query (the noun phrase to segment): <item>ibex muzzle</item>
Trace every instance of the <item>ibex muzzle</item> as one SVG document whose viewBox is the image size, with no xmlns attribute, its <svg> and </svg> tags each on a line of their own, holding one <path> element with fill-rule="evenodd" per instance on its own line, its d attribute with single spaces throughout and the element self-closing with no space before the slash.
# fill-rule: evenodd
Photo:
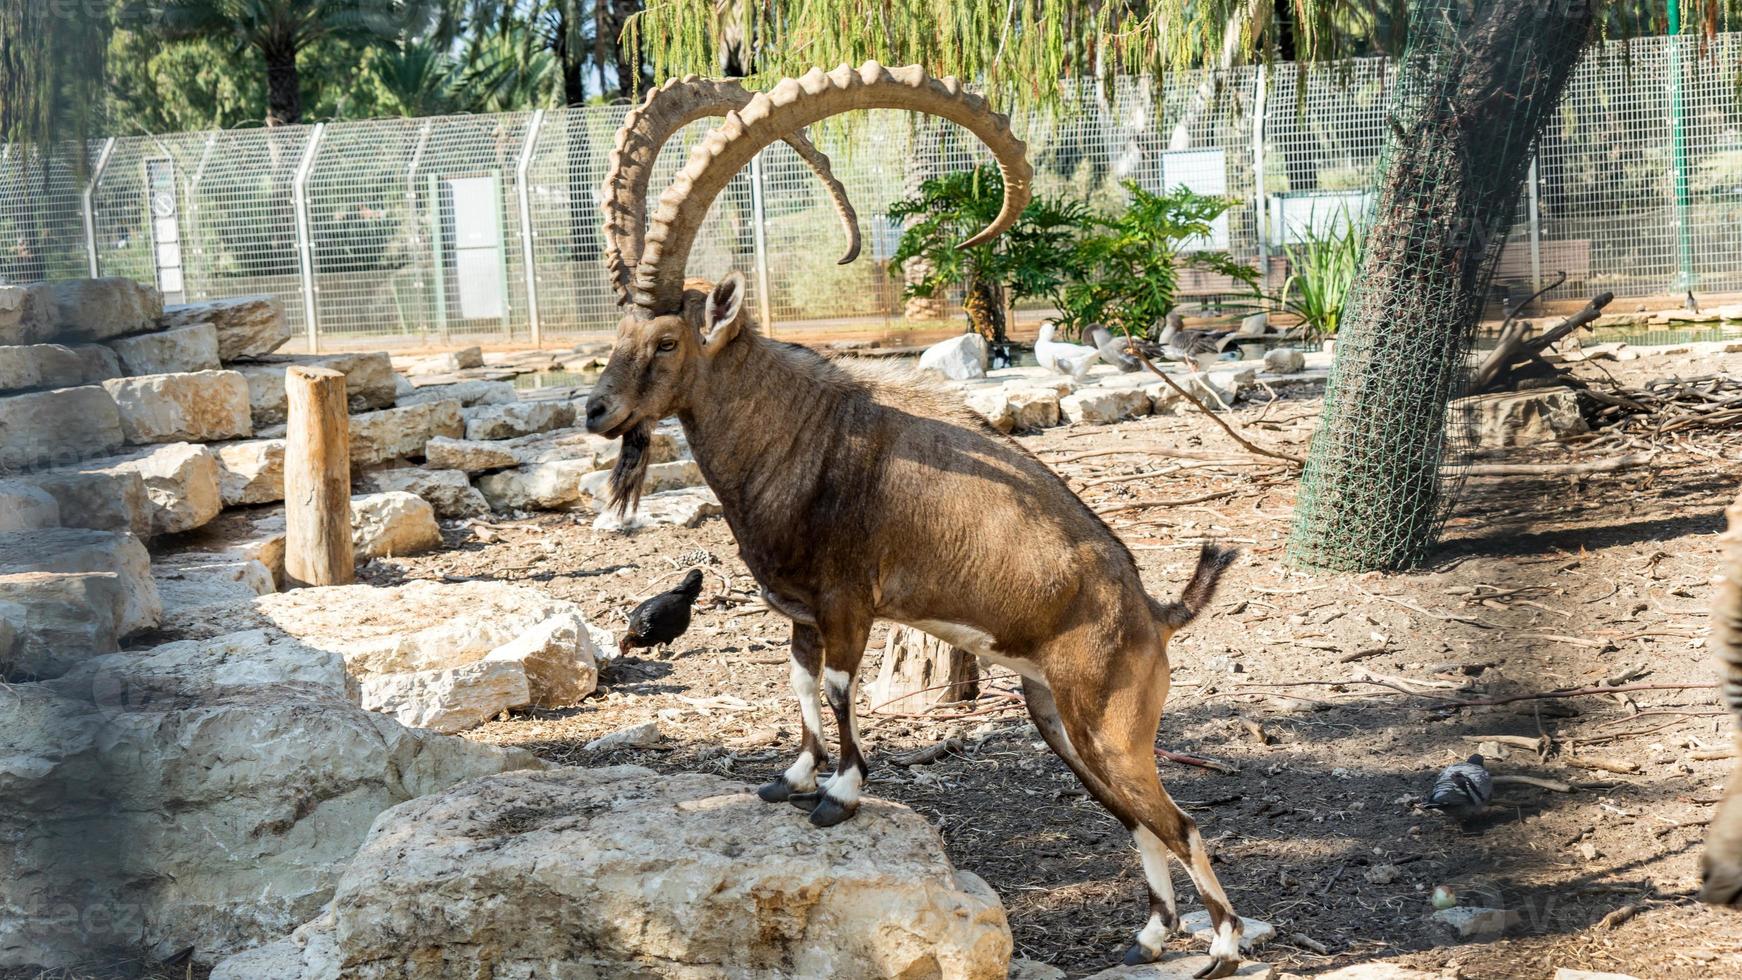
<svg viewBox="0 0 1742 980">
<path fill-rule="evenodd" d="M 675 415 L 769 605 L 792 621 L 791 680 L 801 708 L 804 735 L 796 761 L 759 790 L 763 799 L 800 805 L 820 827 L 852 818 L 869 768 L 857 742 L 855 691 L 869 631 L 877 618 L 911 625 L 1020 674 L 1029 713 L 1043 736 L 1094 797 L 1133 832 L 1149 886 L 1149 917 L 1126 957 L 1129 963 L 1157 960 L 1178 924 L 1168 857 L 1182 862 L 1210 913 L 1215 935 L 1202 977 L 1227 977 L 1238 969 L 1241 925 L 1217 879 L 1195 822 L 1171 801 L 1157 777 L 1154 741 L 1169 683 L 1166 641 L 1207 605 L 1233 553 L 1206 547 L 1180 601 L 1161 604 L 1145 593 L 1133 556 L 1103 522 L 1045 465 L 957 404 L 925 390 L 849 370 L 803 347 L 770 341 L 749 321 L 743 278 L 734 272 L 712 287 L 682 278 L 690 248 L 713 199 L 761 148 L 835 113 L 866 108 L 905 108 L 954 119 L 987 142 L 1003 173 L 1006 196 L 997 219 L 969 241 L 984 241 L 1012 225 L 1028 200 L 1031 171 L 1007 121 L 951 79 L 933 80 L 916 67 L 891 70 L 872 64 L 786 80 L 739 106 L 698 145 L 649 225 L 642 220 L 646 173 L 667 130 L 657 121 L 695 117 L 682 102 L 718 98 L 710 89 L 668 85 L 627 118 L 602 198 L 618 296 L 627 307 L 611 358 L 587 406 L 588 429 L 625 440 L 612 480 L 613 504 L 632 507 L 644 467 L 647 432 L 659 419 Z M 818 779 L 827 758 L 821 714 L 825 698 L 838 723 L 841 755 L 831 778 Z"/>
</svg>

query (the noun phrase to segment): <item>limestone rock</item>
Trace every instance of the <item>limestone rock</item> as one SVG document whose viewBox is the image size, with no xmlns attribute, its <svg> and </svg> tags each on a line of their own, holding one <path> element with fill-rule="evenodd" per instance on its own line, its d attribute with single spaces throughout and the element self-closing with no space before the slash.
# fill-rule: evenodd
<svg viewBox="0 0 1742 980">
<path fill-rule="evenodd" d="M 86 659 L 116 651 L 126 598 L 116 574 L 107 572 L 21 572 L 0 574 L 0 622 L 5 622 L 8 634 L 0 644 L 0 681 L 20 681 L 57 677 Z"/>
<path fill-rule="evenodd" d="M 114 339 L 109 344 L 119 358 L 124 374 L 131 376 L 215 370 L 220 368 L 218 335 L 213 325 L 201 323 L 166 330 L 159 332 Z"/>
<path fill-rule="evenodd" d="M 489 473 L 478 478 L 477 487 L 491 507 L 499 513 L 521 510 L 563 510 L 582 504 L 587 496 L 582 484 L 585 478 L 597 471 L 591 458 L 537 463 Z"/>
<path fill-rule="evenodd" d="M 452 401 L 440 401 L 409 406 L 384 409 L 352 416 L 350 420 L 351 463 L 354 468 L 374 465 L 398 458 L 424 456 L 429 441 L 438 436 L 458 438 L 464 430 L 459 403 Z"/>
<path fill-rule="evenodd" d="M 1066 980 L 1066 973 L 1062 970 L 1045 963 L 1024 959 L 1012 959 L 1007 980 Z"/>
<path fill-rule="evenodd" d="M 219 358 L 224 362 L 246 357 L 258 357 L 272 352 L 291 338 L 291 330 L 276 300 L 268 296 L 245 296 L 166 306 L 160 322 L 171 328 L 200 323 L 210 324 L 216 330 Z"/>
<path fill-rule="evenodd" d="M 390 714 L 409 725 L 446 732 L 460 731 L 495 717 L 505 709 L 525 706 L 564 707 L 578 702 L 596 687 L 598 643 L 611 643 L 609 634 L 589 628 L 578 606 L 529 589 L 489 582 L 445 583 L 421 580 L 388 589 L 361 585 L 304 589 L 264 596 L 246 605 L 208 609 L 205 630 L 197 623 L 177 624 L 194 636 L 244 627 L 276 630 L 342 656 L 364 707 Z"/>
<path fill-rule="evenodd" d="M 1184 956 L 1170 956 L 1156 963 L 1136 966 L 1121 966 L 1091 974 L 1086 980 L 1189 980 L 1212 963 L 1207 955 L 1197 954 Z M 1277 976 L 1277 967 L 1271 964 L 1245 960 L 1232 976 L 1240 980 L 1269 980 Z"/>
<path fill-rule="evenodd" d="M 30 478 L 41 487 L 68 487 L 69 495 L 82 506 L 72 512 L 74 519 L 61 522 L 73 526 L 131 530 L 141 536 L 178 533 L 198 527 L 213 519 L 223 507 L 219 489 L 220 468 L 216 455 L 204 446 L 179 441 L 110 458 L 89 461 L 61 471 L 50 471 Z M 137 474 L 145 497 L 142 511 L 131 507 L 133 497 L 127 474 Z M 131 511 L 129 524 L 122 524 L 110 516 L 118 505 Z"/>
<path fill-rule="evenodd" d="M 635 512 L 622 517 L 609 508 L 598 515 L 593 524 L 595 530 L 613 532 L 632 532 L 646 527 L 659 526 L 695 527 L 703 518 L 721 513 L 719 500 L 712 490 L 705 486 L 643 495 Z"/>
<path fill-rule="evenodd" d="M 519 393 L 512 383 L 504 381 L 484 380 L 471 380 L 411 388 L 410 392 L 400 392 L 395 404 L 402 405 L 418 404 L 432 401 L 455 400 L 465 407 L 506 404 L 519 401 Z"/>
<path fill-rule="evenodd" d="M 192 945 L 200 961 L 277 938 L 321 909 L 377 814 L 391 806 L 475 777 L 540 765 L 527 753 L 412 730 L 351 704 L 339 656 L 279 635 L 257 630 L 92 659 L 55 681 L 14 685 L 0 707 L 0 858 L 0 964 L 58 967 L 117 954 L 137 961 L 142 948 L 161 957 Z"/>
<path fill-rule="evenodd" d="M 1580 411 L 1577 395 L 1569 388 L 1555 387 L 1519 392 L 1503 392 L 1457 399 L 1451 403 L 1448 426 L 1452 436 L 1475 448 L 1498 449 L 1552 442 L 1590 431 Z"/>
<path fill-rule="evenodd" d="M 794 808 L 766 805 L 738 784 L 704 773 L 661 775 L 637 766 L 496 775 L 403 805 L 380 819 L 344 876 L 327 915 L 252 962 L 299 967 L 281 980 L 315 980 L 338 964 L 354 980 L 426 980 L 463 976 L 827 977 L 838 980 L 929 976 L 946 980 L 1005 980 L 1012 943 L 1002 906 L 983 880 L 951 867 L 936 831 L 922 817 L 896 804 L 868 799 L 851 825 L 818 831 Z M 245 975 L 222 964 L 216 980 Z"/>
<path fill-rule="evenodd" d="M 18 482 L 37 488 L 56 499 L 61 526 L 114 531 L 128 531 L 143 536 L 151 534 L 153 503 L 146 491 L 145 480 L 138 470 L 127 468 L 105 468 L 85 469 L 75 465 L 27 474 L 19 477 Z"/>
<path fill-rule="evenodd" d="M 609 440 L 576 428 L 499 441 L 477 441 L 454 438 L 434 438 L 427 447 L 426 460 L 432 468 L 457 469 L 473 473 L 558 461 L 586 462 L 588 470 L 612 466 L 620 450 L 620 440 Z M 685 454 L 679 437 L 670 430 L 656 429 L 652 434 L 647 451 L 652 463 L 667 462 Z"/>
<path fill-rule="evenodd" d="M 441 375 L 483 367 L 484 361 L 481 348 L 474 346 L 453 351 L 423 356 L 399 358 L 399 369 L 411 376 Z"/>
<path fill-rule="evenodd" d="M 918 370 L 935 372 L 950 380 L 962 381 L 985 377 L 988 360 L 988 347 L 985 340 L 977 333 L 969 332 L 932 345 L 921 354 L 918 363 Z"/>
<path fill-rule="evenodd" d="M 1180 929 L 1202 945 L 1208 946 L 1214 940 L 1214 932 L 1208 911 L 1204 909 L 1198 909 L 1181 916 Z M 1243 930 L 1240 944 L 1242 952 L 1248 952 L 1269 942 L 1275 935 L 1275 929 L 1270 923 L 1241 916 Z"/>
<path fill-rule="evenodd" d="M 220 489 L 222 501 L 225 507 L 276 502 L 284 499 L 284 468 L 286 440 L 281 438 L 248 440 L 216 444 L 211 447 L 216 453 L 220 469 Z"/>
<path fill-rule="evenodd" d="M 698 464 L 691 458 L 661 463 L 649 464 L 643 484 L 643 493 L 648 494 L 702 486 L 704 480 Z M 587 474 L 581 481 L 581 488 L 595 510 L 603 510 L 608 504 L 609 470 L 600 470 Z"/>
<path fill-rule="evenodd" d="M 583 746 L 583 750 L 590 753 L 604 752 L 627 748 L 649 748 L 659 745 L 663 737 L 657 721 L 650 721 L 619 729 L 589 741 Z"/>
<path fill-rule="evenodd" d="M 27 285 L 0 285 L 0 346 L 15 346 L 39 344 L 54 339 L 52 296 L 46 282 Z"/>
<path fill-rule="evenodd" d="M 416 554 L 441 546 L 441 532 L 431 505 L 420 497 L 402 490 L 355 496 L 351 498 L 354 552 L 358 562 L 375 558 Z"/>
<path fill-rule="evenodd" d="M 1111 388 L 1086 387 L 1060 399 L 1058 403 L 1061 415 L 1069 422 L 1106 424 L 1150 414 L 1151 404 L 1149 397 L 1140 389 L 1120 386 Z"/>
<path fill-rule="evenodd" d="M 1015 429 L 1015 418 L 1007 391 L 1001 386 L 978 389 L 969 394 L 965 400 L 967 407 L 985 419 L 991 426 L 999 431 L 1008 434 Z"/>
<path fill-rule="evenodd" d="M 0 532 L 61 526 L 60 512 L 56 497 L 35 484 L 14 480 L 0 480 Z"/>
<path fill-rule="evenodd" d="M 387 354 L 378 352 L 345 352 L 323 355 L 276 355 L 233 365 L 246 379 L 254 426 L 265 427 L 287 420 L 287 402 L 285 390 L 285 371 L 292 366 L 322 367 L 345 374 L 349 410 L 356 414 L 395 405 L 396 388 L 390 359 Z"/>
<path fill-rule="evenodd" d="M 0 347 L 0 391 L 18 391 L 42 388 L 74 387 L 96 383 L 120 375 L 119 364 L 112 353 L 94 345 L 65 346 L 54 344 Z M 92 349 L 103 350 L 110 355 L 106 359 L 89 353 Z"/>
<path fill-rule="evenodd" d="M 1013 429 L 1018 430 L 1028 430 L 1058 425 L 1060 418 L 1060 392 L 1054 387 L 1044 387 L 1037 385 L 1026 385 L 1006 390 L 1006 395 L 1011 414 Z"/>
<path fill-rule="evenodd" d="M 1373 961 L 1349 965 L 1332 971 L 1312 974 L 1311 980 L 1445 980 L 1444 972 L 1419 970 L 1384 961 Z M 1304 976 L 1293 973 L 1284 973 L 1279 980 L 1309 980 Z"/>
<path fill-rule="evenodd" d="M 466 422 L 464 437 L 468 440 L 478 441 L 510 439 L 572 426 L 575 421 L 575 406 L 569 400 L 516 402 L 473 407 L 461 410 Z"/>
<path fill-rule="evenodd" d="M 111 338 L 155 330 L 162 311 L 162 296 L 155 288 L 121 277 L 66 280 L 49 284 L 54 311 L 53 318 L 55 337 L 79 341 L 103 341 Z"/>
<path fill-rule="evenodd" d="M 1267 372 L 1279 374 L 1291 374 L 1303 371 L 1307 365 L 1304 353 L 1296 349 L 1288 348 L 1276 348 L 1267 351 L 1264 357 L 1264 368 Z"/>
<path fill-rule="evenodd" d="M 117 627 L 120 637 L 157 626 L 162 617 L 162 605 L 151 576 L 149 554 L 139 540 L 130 533 L 68 528 L 54 528 L 23 531 L 0 532 L 0 574 L 36 572 L 69 573 L 108 573 L 116 576 L 123 598 L 122 612 Z"/>
<path fill-rule="evenodd" d="M 116 379 L 103 384 L 119 409 L 121 427 L 127 442 L 136 445 L 179 441 L 210 442 L 252 435 L 246 379 L 235 371 L 202 371 Z"/>
<path fill-rule="evenodd" d="M 1435 911 L 1431 917 L 1433 921 L 1450 929 L 1461 938 L 1482 937 L 1497 937 L 1520 922 L 1521 918 L 1517 912 L 1509 909 L 1457 906 Z"/>
<path fill-rule="evenodd" d="M 414 494 L 428 502 L 438 517 L 451 519 L 483 516 L 491 511 L 485 496 L 473 487 L 465 472 L 458 470 L 435 470 L 418 467 L 388 467 L 371 470 L 357 480 L 357 488 L 370 493 L 401 491 Z"/>
<path fill-rule="evenodd" d="M 43 465 L 62 465 L 113 452 L 123 444 L 123 426 L 114 399 L 101 387 L 87 386 L 0 397 L 0 476 Z"/>
<path fill-rule="evenodd" d="M 277 586 L 271 570 L 259 560 L 215 553 L 185 552 L 163 558 L 153 563 L 152 572 L 164 609 L 164 623 L 203 615 L 213 607 L 231 605 L 276 592 Z"/>
</svg>

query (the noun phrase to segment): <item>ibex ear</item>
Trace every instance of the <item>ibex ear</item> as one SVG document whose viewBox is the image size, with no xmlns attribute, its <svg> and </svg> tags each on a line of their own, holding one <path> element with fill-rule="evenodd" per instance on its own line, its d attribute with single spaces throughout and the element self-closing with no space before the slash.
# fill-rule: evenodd
<svg viewBox="0 0 1742 980">
<path fill-rule="evenodd" d="M 726 346 L 741 328 L 743 317 L 743 307 L 746 289 L 744 278 L 739 272 L 733 271 L 724 277 L 710 292 L 706 302 L 702 334 L 703 351 L 711 357 Z"/>
</svg>

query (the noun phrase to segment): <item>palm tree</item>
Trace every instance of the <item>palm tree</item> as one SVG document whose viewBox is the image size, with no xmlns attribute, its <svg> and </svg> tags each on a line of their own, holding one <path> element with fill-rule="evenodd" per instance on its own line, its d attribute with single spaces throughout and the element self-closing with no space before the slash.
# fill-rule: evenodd
<svg viewBox="0 0 1742 980">
<path fill-rule="evenodd" d="M 298 55 L 310 45 L 328 37 L 366 42 L 392 40 L 428 14 L 427 5 L 417 0 L 135 0 L 127 10 L 128 21 L 141 30 L 150 31 L 167 40 L 206 38 L 229 41 L 237 49 L 254 48 L 266 64 L 267 125 L 294 124 L 302 120 L 303 108 Z"/>
<path fill-rule="evenodd" d="M 81 10 L 78 16 L 69 16 L 52 3 L 0 3 L 0 142 L 19 142 L 50 146 L 61 140 L 79 141 L 87 134 L 100 103 L 106 50 L 111 24 L 104 12 Z"/>
</svg>

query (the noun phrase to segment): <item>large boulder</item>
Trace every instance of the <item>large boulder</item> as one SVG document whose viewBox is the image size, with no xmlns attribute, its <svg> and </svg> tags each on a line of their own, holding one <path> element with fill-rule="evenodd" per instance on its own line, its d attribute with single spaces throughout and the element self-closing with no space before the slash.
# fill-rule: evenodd
<svg viewBox="0 0 1742 980">
<path fill-rule="evenodd" d="M 418 404 L 433 401 L 452 400 L 459 401 L 463 407 L 512 403 L 519 399 L 519 393 L 512 383 L 506 381 L 486 380 L 470 380 L 413 387 L 409 392 L 401 391 L 395 404 L 402 405 Z"/>
<path fill-rule="evenodd" d="M 345 374 L 349 410 L 355 414 L 391 406 L 395 403 L 396 385 L 389 355 L 379 352 L 343 352 L 323 355 L 279 355 L 232 365 L 246 380 L 254 426 L 262 428 L 286 421 L 288 408 L 285 387 L 285 371 L 292 366 L 322 367 Z"/>
<path fill-rule="evenodd" d="M 917 367 L 922 371 L 933 371 L 950 380 L 962 381 L 985 377 L 988 360 L 988 347 L 986 341 L 977 333 L 970 332 L 932 345 L 921 354 Z"/>
<path fill-rule="evenodd" d="M 43 465 L 62 465 L 114 452 L 124 443 L 124 430 L 115 400 L 102 387 L 87 386 L 0 397 L 0 476 Z"/>
<path fill-rule="evenodd" d="M 616 648 L 610 632 L 588 625 L 578 606 L 531 589 L 491 582 L 448 583 L 420 580 L 388 589 L 362 585 L 300 589 L 261 597 L 251 603 L 210 609 L 202 620 L 179 620 L 173 625 L 181 635 L 204 636 L 239 628 L 264 628 L 290 635 L 314 647 L 339 653 L 356 685 L 362 706 L 393 715 L 404 724 L 446 732 L 460 731 L 495 717 L 504 710 L 531 705 L 550 708 L 572 706 L 595 689 L 599 650 Z"/>
<path fill-rule="evenodd" d="M 94 345 L 65 346 L 56 344 L 38 344 L 34 345 L 0 347 L 0 392 L 48 388 L 63 388 L 94 384 L 120 375 L 119 363 L 112 353 Z M 102 350 L 110 356 L 91 355 L 91 350 Z"/>
<path fill-rule="evenodd" d="M 52 319 L 54 337 L 76 341 L 103 341 L 116 337 L 155 330 L 162 311 L 162 296 L 155 288 L 120 276 L 95 279 L 77 279 L 48 283 L 53 312 Z M 39 315 L 48 311 L 39 305 Z"/>
<path fill-rule="evenodd" d="M 30 285 L 0 285 L 0 346 L 17 346 L 38 344 L 53 338 L 52 296 L 46 284 L 38 283 Z"/>
<path fill-rule="evenodd" d="M 463 471 L 401 466 L 373 469 L 360 476 L 356 482 L 357 488 L 369 493 L 400 491 L 411 493 L 429 502 L 438 517 L 451 519 L 483 516 L 491 511 L 489 504 Z"/>
<path fill-rule="evenodd" d="M 18 572 L 0 574 L 0 622 L 6 625 L 0 637 L 0 682 L 55 678 L 88 658 L 117 651 L 126 598 L 117 574 L 108 572 Z"/>
<path fill-rule="evenodd" d="M 969 409 L 983 418 L 990 425 L 999 431 L 1008 434 L 1015 429 L 1015 417 L 1007 390 L 1001 385 L 975 389 L 965 397 L 965 404 Z"/>
<path fill-rule="evenodd" d="M 273 939 L 320 911 L 376 815 L 394 805 L 475 777 L 539 765 L 528 753 L 411 730 L 351 703 L 340 657 L 268 631 L 251 631 L 92 659 L 55 681 L 14 685 L 0 701 L 0 909 L 0 966 L 66 966 L 116 954 L 136 961 L 142 948 L 164 957 L 191 946 L 200 962 Z"/>
<path fill-rule="evenodd" d="M 219 490 L 220 468 L 216 454 L 204 446 L 179 441 L 109 458 L 96 460 L 27 477 L 34 485 L 66 492 L 68 504 L 61 523 L 71 526 L 130 530 L 142 536 L 178 533 L 198 527 L 215 518 L 223 506 Z M 130 474 L 136 474 L 143 494 L 143 508 L 137 508 Z M 122 513 L 128 515 L 129 523 L 119 523 Z"/>
<path fill-rule="evenodd" d="M 1451 403 L 1448 426 L 1452 438 L 1477 449 L 1503 449 L 1552 442 L 1587 432 L 1589 428 L 1580 411 L 1577 394 L 1565 386 L 1517 392 L 1503 392 L 1457 399 Z"/>
<path fill-rule="evenodd" d="M 0 480 L 0 532 L 61 526 L 60 509 L 56 496 L 35 484 L 18 480 Z"/>
<path fill-rule="evenodd" d="M 114 531 L 128 531 L 141 536 L 150 536 L 154 504 L 147 493 L 143 475 L 137 469 L 101 467 L 88 469 L 76 465 L 25 474 L 17 478 L 17 482 L 34 487 L 56 499 L 59 518 L 58 523 L 62 526 Z"/>
<path fill-rule="evenodd" d="M 419 496 L 405 491 L 389 491 L 353 496 L 351 502 L 354 553 L 357 561 L 365 561 L 375 558 L 418 554 L 441 546 L 442 539 L 432 506 Z"/>
<path fill-rule="evenodd" d="M 200 323 L 152 333 L 120 338 L 110 341 L 109 345 L 117 355 L 125 375 L 132 376 L 215 370 L 220 368 L 218 336 L 213 325 Z"/>
<path fill-rule="evenodd" d="M 165 306 L 160 322 L 170 328 L 202 323 L 211 325 L 216 330 L 219 358 L 225 363 L 238 358 L 263 356 L 276 349 L 291 338 L 291 330 L 277 302 L 269 296 L 247 296 Z"/>
<path fill-rule="evenodd" d="M 103 385 L 119 408 L 121 428 L 128 443 L 137 445 L 181 441 L 208 442 L 252 436 L 247 381 L 235 371 L 200 371 L 108 380 Z"/>
<path fill-rule="evenodd" d="M 463 409 L 462 413 L 466 420 L 465 439 L 477 441 L 511 439 L 572 426 L 576 417 L 574 403 L 564 400 L 544 400 L 486 405 Z"/>
<path fill-rule="evenodd" d="M 911 978 L 1006 980 L 1013 943 L 1002 906 L 987 883 L 950 865 L 940 837 L 925 818 L 898 804 L 867 799 L 854 822 L 819 832 L 796 809 L 763 803 L 741 785 L 706 773 L 662 774 L 632 766 L 502 774 L 402 805 L 380 818 L 342 878 L 328 912 L 288 939 L 219 964 L 211 980 L 337 980 L 444 980 L 461 977 L 826 977 L 836 980 Z"/>
<path fill-rule="evenodd" d="M 648 465 L 641 487 L 645 495 L 702 486 L 704 482 L 699 466 L 694 460 L 685 459 Z M 580 487 L 595 510 L 602 510 L 608 505 L 610 470 L 600 470 L 586 475 L 580 482 Z"/>
<path fill-rule="evenodd" d="M 475 473 L 553 462 L 584 463 L 589 470 L 606 468 L 613 464 L 620 450 L 620 440 L 609 440 L 580 429 L 569 429 L 508 440 L 479 441 L 456 438 L 433 438 L 426 447 L 426 460 L 432 468 L 455 469 Z M 683 452 L 679 440 L 669 431 L 657 429 L 651 435 L 647 452 L 653 464 L 677 459 Z"/>
<path fill-rule="evenodd" d="M 0 532 L 0 574 L 44 572 L 55 573 L 105 573 L 115 575 L 122 594 L 122 611 L 117 627 L 119 637 L 158 626 L 162 615 L 162 604 L 151 576 L 149 555 L 140 540 L 130 533 L 68 528 Z"/>
<path fill-rule="evenodd" d="M 604 509 L 594 521 L 593 528 L 599 531 L 627 533 L 654 526 L 694 527 L 706 517 L 721 513 L 721 506 L 717 496 L 710 488 L 704 486 L 642 495 L 635 511 L 623 516 L 611 508 Z"/>
<path fill-rule="evenodd" d="M 213 445 L 220 468 L 220 489 L 222 501 L 225 507 L 278 502 L 284 499 L 284 471 L 286 440 L 281 438 L 236 441 Z"/>
<path fill-rule="evenodd" d="M 1054 426 L 1060 422 L 1060 389 L 1054 385 L 1021 385 L 1007 389 L 1006 394 L 1013 430 L 1029 430 Z"/>
<path fill-rule="evenodd" d="M 258 559 L 208 552 L 182 552 L 162 557 L 153 562 L 151 571 L 164 609 L 164 623 L 209 616 L 214 607 L 235 605 L 277 591 L 277 584 L 270 569 Z"/>
<path fill-rule="evenodd" d="M 400 458 L 424 456 L 430 440 L 439 436 L 457 438 L 465 431 L 458 402 L 440 401 L 363 413 L 350 418 L 350 453 L 352 467 L 365 467 Z"/>
<path fill-rule="evenodd" d="M 1106 424 L 1151 414 L 1151 399 L 1141 390 L 1135 387 L 1119 386 L 1115 387 L 1084 387 L 1059 400 L 1059 411 L 1065 420 L 1074 423 Z"/>
<path fill-rule="evenodd" d="M 520 510 L 563 510 L 582 505 L 588 496 L 583 481 L 596 470 L 593 460 L 588 458 L 535 463 L 485 474 L 478 478 L 477 487 L 490 506 L 500 514 Z"/>
</svg>

